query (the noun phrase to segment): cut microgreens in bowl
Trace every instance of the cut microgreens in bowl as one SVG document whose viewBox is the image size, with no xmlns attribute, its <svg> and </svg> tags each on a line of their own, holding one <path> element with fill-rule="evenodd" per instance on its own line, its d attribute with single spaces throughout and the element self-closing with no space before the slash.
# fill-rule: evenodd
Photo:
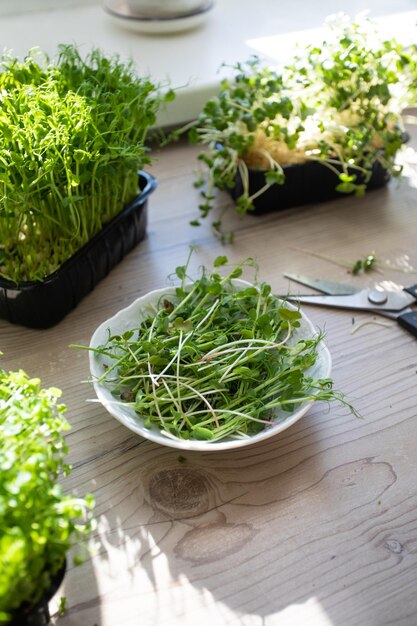
<svg viewBox="0 0 417 626">
<path fill-rule="evenodd" d="M 272 294 L 270 285 L 255 279 L 253 284 L 239 279 L 245 269 L 255 268 L 252 258 L 236 265 L 229 264 L 225 256 L 216 258 L 212 271 L 202 267 L 199 277 L 193 280 L 188 274 L 188 265 L 176 267 L 176 275 L 181 281 L 180 286 L 156 290 L 139 299 L 100 326 L 93 335 L 89 348 L 91 373 L 98 398 L 111 413 L 129 428 L 149 439 L 178 448 L 198 449 L 236 447 L 267 437 L 287 427 L 301 417 L 316 400 L 346 402 L 340 393 L 334 390 L 329 376 L 331 367 L 330 355 L 323 343 L 323 336 L 297 308 Z M 219 267 L 229 270 L 223 276 L 219 272 Z"/>
</svg>

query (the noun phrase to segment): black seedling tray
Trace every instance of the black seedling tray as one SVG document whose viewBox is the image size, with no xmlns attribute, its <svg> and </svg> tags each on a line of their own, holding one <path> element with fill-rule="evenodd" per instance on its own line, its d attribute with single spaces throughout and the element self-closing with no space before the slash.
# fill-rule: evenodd
<svg viewBox="0 0 417 626">
<path fill-rule="evenodd" d="M 118 264 L 129 251 L 145 237 L 147 222 L 147 202 L 149 196 L 157 186 L 157 180 L 147 173 L 139 171 L 139 195 L 96 235 L 60 267 L 42 282 L 29 281 L 16 284 L 0 277 L 0 318 L 5 319 L 14 324 L 18 324 L 32 328 L 47 328 L 56 324 L 81 301 L 114 266 Z"/>
<path fill-rule="evenodd" d="M 317 162 L 306 163 L 284 166 L 285 181 L 282 185 L 274 184 L 253 201 L 255 209 L 248 214 L 259 215 L 302 205 L 322 202 L 337 198 L 342 198 L 352 194 L 341 193 L 335 189 L 340 182 L 338 176 L 332 170 Z M 385 186 L 391 177 L 386 169 L 376 160 L 372 169 L 371 177 L 367 183 L 367 190 L 372 190 Z M 265 172 L 261 170 L 249 170 L 249 184 L 250 196 L 260 190 L 265 184 Z M 243 187 L 241 178 L 237 174 L 235 187 L 228 190 L 235 201 L 243 194 Z M 355 182 L 360 183 L 364 182 L 364 177 L 356 171 L 352 170 L 350 174 L 356 174 L 357 178 Z"/>
<path fill-rule="evenodd" d="M 46 591 L 40 601 L 35 605 L 31 605 L 27 604 L 23 606 L 18 610 L 14 611 L 8 624 L 10 626 L 47 626 L 50 622 L 49 602 L 59 588 L 64 578 L 66 571 L 66 560 L 63 565 L 52 579 L 50 588 Z"/>
</svg>

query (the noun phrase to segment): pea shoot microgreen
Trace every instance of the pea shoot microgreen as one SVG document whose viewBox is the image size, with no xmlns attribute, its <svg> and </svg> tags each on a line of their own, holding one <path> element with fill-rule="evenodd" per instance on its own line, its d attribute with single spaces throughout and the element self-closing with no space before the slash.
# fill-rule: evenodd
<svg viewBox="0 0 417 626">
<path fill-rule="evenodd" d="M 161 296 L 154 313 L 122 334 L 110 336 L 106 344 L 92 350 L 108 361 L 98 382 L 110 385 L 116 402 L 128 403 L 148 427 L 155 425 L 170 438 L 218 441 L 228 437 L 248 437 L 276 423 L 308 400 L 339 401 L 347 404 L 340 393 L 334 390 L 331 379 L 315 379 L 309 372 L 317 359 L 323 337 L 321 332 L 297 340 L 296 333 L 302 318 L 300 311 L 274 296 L 270 285 L 258 280 L 254 260 L 250 258 L 238 264 L 231 264 L 225 255 L 215 258 L 212 270 L 203 267 L 198 278 L 194 279 L 189 275 L 189 262 L 176 268 L 175 273 L 180 282 L 174 293 Z M 256 274 L 253 283 L 233 282 L 250 269 Z"/>
<path fill-rule="evenodd" d="M 93 49 L 83 58 L 75 45 L 61 45 L 54 60 L 33 49 L 22 62 L 7 52 L 0 59 L 0 275 L 15 282 L 36 280 L 42 281 L 87 242 L 127 204 L 138 194 L 138 170 L 150 161 L 145 141 L 148 129 L 155 124 L 157 111 L 162 102 L 172 98 L 172 90 L 162 96 L 160 88 L 148 79 L 139 77 L 131 61 L 122 62 L 119 56 L 108 57 L 98 49 Z"/>
<path fill-rule="evenodd" d="M 189 134 L 190 141 L 204 144 L 207 148 L 198 156 L 207 171 L 206 184 L 202 190 L 201 217 L 206 217 L 214 207 L 215 189 L 223 190 L 234 187 L 239 175 L 243 190 L 235 207 L 240 214 L 254 209 L 253 200 L 273 185 L 285 184 L 287 166 L 298 163 L 317 162 L 335 173 L 335 187 L 341 193 L 353 193 L 359 197 L 365 192 L 374 163 L 379 162 L 392 176 L 398 176 L 402 170 L 395 162 L 395 155 L 405 141 L 401 113 L 404 107 L 415 102 L 417 82 L 417 45 L 406 47 L 394 39 L 385 39 L 370 20 L 362 17 L 354 21 L 340 15 L 328 21 L 325 37 L 321 43 L 307 45 L 287 65 L 277 68 L 265 66 L 256 58 L 232 66 L 233 77 L 222 80 L 218 96 L 207 102 Z M 250 194 L 248 169 L 265 171 L 265 185 L 254 195 Z"/>
</svg>

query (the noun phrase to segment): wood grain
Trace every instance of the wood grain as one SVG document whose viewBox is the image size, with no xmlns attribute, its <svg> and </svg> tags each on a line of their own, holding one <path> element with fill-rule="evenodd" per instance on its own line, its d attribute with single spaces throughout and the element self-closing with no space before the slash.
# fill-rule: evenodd
<svg viewBox="0 0 417 626">
<path fill-rule="evenodd" d="M 359 199 L 343 198 L 319 205 L 305 206 L 257 218 L 250 216 L 240 218 L 231 210 L 225 221 L 236 232 L 235 244 L 224 247 L 213 236 L 208 222 L 195 229 L 188 224 L 197 214 L 198 194 L 192 185 L 197 150 L 182 142 L 154 152 L 157 159 L 151 170 L 160 183 L 149 205 L 148 237 L 58 326 L 41 332 L 0 323 L 0 345 L 5 369 L 23 368 L 47 385 L 61 386 L 72 429 L 68 436 L 73 471 L 64 488 L 95 493 L 98 525 L 95 554 L 79 567 L 70 566 L 61 593 L 68 597 L 69 610 L 65 616 L 52 618 L 60 626 L 190 626 L 210 624 L 256 626 L 416 626 L 417 600 L 415 589 L 417 540 L 416 403 L 417 342 L 391 320 L 386 327 L 368 325 L 352 335 L 354 325 L 369 318 L 369 314 L 305 307 L 314 323 L 324 329 L 332 356 L 335 385 L 352 401 L 362 416 L 360 420 L 337 406 L 316 405 L 304 419 L 271 440 L 226 453 L 186 453 L 182 464 L 177 451 L 148 442 L 128 431 L 92 400 L 87 354 L 68 345 L 87 343 L 98 324 L 150 289 L 166 285 L 166 276 L 185 260 L 191 243 L 198 247 L 194 265 L 208 264 L 219 254 L 227 254 L 232 261 L 253 255 L 259 264 L 261 278 L 270 282 L 277 293 L 286 293 L 289 285 L 282 272 L 299 272 L 365 286 L 382 279 L 404 284 L 417 282 L 417 275 L 386 269 L 383 275 L 350 276 L 345 268 L 301 251 L 305 250 L 352 262 L 374 250 L 379 259 L 417 265 L 417 183 L 416 154 L 409 145 L 404 179 Z M 218 201 L 223 208 L 230 202 L 224 194 Z M 60 593 L 51 606 L 56 611 Z"/>
</svg>

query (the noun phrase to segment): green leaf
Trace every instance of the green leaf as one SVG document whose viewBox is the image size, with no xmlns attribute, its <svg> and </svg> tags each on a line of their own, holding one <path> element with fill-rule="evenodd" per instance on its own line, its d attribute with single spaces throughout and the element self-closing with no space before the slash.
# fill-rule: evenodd
<svg viewBox="0 0 417 626">
<path fill-rule="evenodd" d="M 176 275 L 182 280 L 185 278 L 186 274 L 186 266 L 177 266 L 175 270 Z"/>
<path fill-rule="evenodd" d="M 143 392 L 140 390 L 136 393 L 135 400 L 135 409 L 139 414 L 141 409 L 144 396 Z"/>
<path fill-rule="evenodd" d="M 198 426 L 194 428 L 193 428 L 192 432 L 195 439 L 200 440 L 209 440 L 213 439 L 214 435 L 212 431 L 204 427 Z"/>
<path fill-rule="evenodd" d="M 225 256 L 218 256 L 214 261 L 213 266 L 216 268 L 222 266 L 223 266 L 228 263 L 228 258 Z"/>
<path fill-rule="evenodd" d="M 243 271 L 241 267 L 237 267 L 233 269 L 229 275 L 229 278 L 232 279 L 240 277 L 243 273 Z"/>
<path fill-rule="evenodd" d="M 237 299 L 241 299 L 257 297 L 258 295 L 258 290 L 254 287 L 250 287 L 245 289 L 237 291 L 235 294 L 235 298 Z"/>
<path fill-rule="evenodd" d="M 163 98 L 165 102 L 171 102 L 176 99 L 176 94 L 174 90 L 173 89 L 169 89 L 164 95 Z"/>
<path fill-rule="evenodd" d="M 355 175 L 350 175 L 345 173 L 341 173 L 339 176 L 339 179 L 343 182 L 353 182 L 356 180 L 357 176 Z"/>
<path fill-rule="evenodd" d="M 82 164 L 80 163 L 85 163 L 89 161 L 91 159 L 92 155 L 86 151 L 80 149 L 76 149 L 74 152 L 73 157 L 76 162 Z"/>
<path fill-rule="evenodd" d="M 366 272 L 370 271 L 375 268 L 374 267 L 376 263 L 377 259 L 376 259 L 375 255 L 369 255 L 365 258 L 364 263 L 364 269 Z"/>
<path fill-rule="evenodd" d="M 241 334 L 242 338 L 252 339 L 254 338 L 254 334 L 253 330 L 252 330 L 244 328 L 241 330 Z"/>
<path fill-rule="evenodd" d="M 213 295 L 217 295 L 221 294 L 222 290 L 222 289 L 221 285 L 217 282 L 213 283 L 211 283 L 207 288 L 207 292 Z"/>
<path fill-rule="evenodd" d="M 248 367 L 244 366 L 240 366 L 236 368 L 234 368 L 233 373 L 243 378 L 248 378 L 252 377 L 252 370 Z"/>
<path fill-rule="evenodd" d="M 344 182 L 342 183 L 341 183 L 336 186 L 336 190 L 341 193 L 353 193 L 356 189 L 356 185 L 353 183 Z"/>
<path fill-rule="evenodd" d="M 151 365 L 156 366 L 164 366 L 168 363 L 168 359 L 158 354 L 154 354 L 150 356 L 148 360 Z"/>
<path fill-rule="evenodd" d="M 192 144 L 196 144 L 199 142 L 200 138 L 198 131 L 195 127 L 192 127 L 189 132 L 188 135 L 189 142 Z"/>
<path fill-rule="evenodd" d="M 267 314 L 261 314 L 256 321 L 256 325 L 259 329 L 260 328 L 271 325 L 270 324 L 270 316 Z"/>
<path fill-rule="evenodd" d="M 181 317 L 177 317 L 174 321 L 174 325 L 178 330 L 182 330 L 184 332 L 191 332 L 193 328 L 193 324 L 191 320 L 185 320 Z"/>
<path fill-rule="evenodd" d="M 61 596 L 60 599 L 58 609 L 59 615 L 64 615 L 66 612 L 68 608 L 68 600 L 66 596 Z"/>
<path fill-rule="evenodd" d="M 291 321 L 292 322 L 301 319 L 302 317 L 301 313 L 298 311 L 290 309 L 284 307 L 280 307 L 282 308 L 279 308 L 278 312 L 281 318 L 287 321 Z"/>
<path fill-rule="evenodd" d="M 265 180 L 267 184 L 271 185 L 276 184 L 280 185 L 284 184 L 285 180 L 285 175 L 283 171 L 281 170 L 269 170 L 265 175 Z"/>
<path fill-rule="evenodd" d="M 263 298 L 267 298 L 270 294 L 272 290 L 270 285 L 264 283 L 262 284 L 261 285 L 261 294 Z"/>
</svg>

